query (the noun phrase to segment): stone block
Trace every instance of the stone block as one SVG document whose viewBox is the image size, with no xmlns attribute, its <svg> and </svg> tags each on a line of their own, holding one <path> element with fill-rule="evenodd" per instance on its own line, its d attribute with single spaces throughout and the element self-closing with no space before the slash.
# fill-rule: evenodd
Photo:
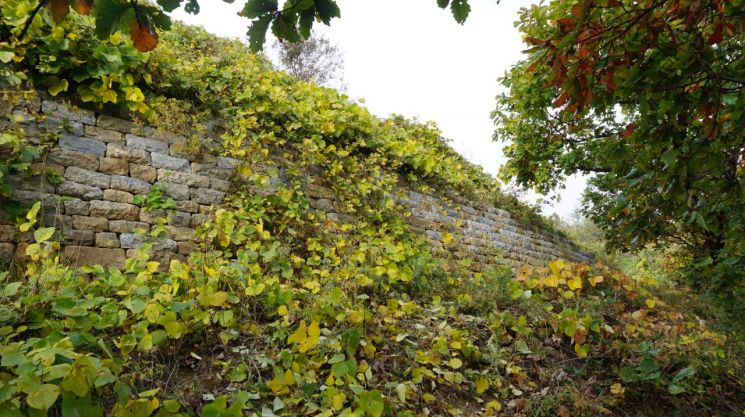
<svg viewBox="0 0 745 417">
<path fill-rule="evenodd" d="M 197 249 L 197 245 L 192 242 L 185 241 L 181 242 L 177 242 L 177 251 L 180 255 L 187 256 Z"/>
<path fill-rule="evenodd" d="M 95 139 L 66 135 L 62 135 L 58 141 L 60 148 L 79 152 L 83 152 L 94 155 L 98 157 L 103 157 L 106 153 L 107 146 L 105 143 Z"/>
<path fill-rule="evenodd" d="M 121 267 L 126 260 L 125 250 L 116 248 L 100 248 L 81 246 L 65 246 L 63 253 L 63 258 L 67 261 L 77 266 L 88 265 L 102 265 L 108 267 Z"/>
<path fill-rule="evenodd" d="M 195 202 L 188 200 L 185 200 L 181 201 L 176 201 L 176 208 L 177 210 L 189 213 L 198 213 L 199 209 L 199 204 Z"/>
<path fill-rule="evenodd" d="M 232 176 L 233 170 L 220 168 L 215 165 L 211 164 L 205 164 L 194 162 L 191 165 L 191 171 L 196 174 L 199 174 L 207 176 L 211 178 L 216 178 L 220 179 L 227 180 Z"/>
<path fill-rule="evenodd" d="M 135 206 L 131 204 L 98 200 L 93 200 L 90 205 L 90 214 L 97 217 L 103 217 L 112 220 L 126 220 L 135 221 L 139 219 L 139 207 Z"/>
<path fill-rule="evenodd" d="M 99 162 L 97 157 L 89 153 L 74 151 L 66 149 L 55 149 L 50 152 L 47 157 L 47 161 L 51 162 L 58 165 L 67 167 L 74 166 L 92 171 L 97 171 L 99 167 Z"/>
<path fill-rule="evenodd" d="M 119 238 L 120 247 L 126 249 L 135 249 L 141 247 L 143 243 L 143 237 L 139 235 L 130 233 L 122 233 Z"/>
<path fill-rule="evenodd" d="M 100 188 L 82 184 L 71 181 L 65 181 L 57 186 L 57 193 L 64 196 L 75 197 L 84 200 L 92 200 L 101 199 L 103 196 L 103 192 Z"/>
<path fill-rule="evenodd" d="M 114 143 L 109 143 L 106 147 L 106 156 L 112 158 L 124 159 L 125 160 L 132 163 L 144 164 L 146 165 L 150 163 L 150 154 L 143 150 L 130 148 Z"/>
<path fill-rule="evenodd" d="M 85 136 L 94 139 L 102 141 L 108 143 L 116 143 L 122 145 L 125 143 L 123 134 L 114 130 L 110 130 L 95 126 L 86 125 L 84 131 Z"/>
<path fill-rule="evenodd" d="M 15 251 L 15 244 L 11 243 L 7 243 L 3 242 L 4 243 L 0 243 L 0 265 L 8 264 L 13 260 Z"/>
<path fill-rule="evenodd" d="M 199 227 L 209 221 L 213 219 L 214 216 L 210 214 L 193 214 L 191 217 L 191 222 L 190 226 L 195 229 Z"/>
<path fill-rule="evenodd" d="M 111 189 L 106 189 L 103 193 L 103 200 L 132 204 L 135 197 L 130 193 L 123 191 Z"/>
<path fill-rule="evenodd" d="M 103 189 L 108 188 L 110 184 L 110 176 L 108 175 L 88 170 L 73 166 L 66 168 L 65 175 L 65 179 L 71 181 L 78 183 Z"/>
<path fill-rule="evenodd" d="M 173 211 L 169 213 L 168 220 L 169 224 L 173 226 L 184 227 L 189 227 L 191 224 L 191 215 L 188 213 L 177 211 Z"/>
<path fill-rule="evenodd" d="M 148 165 L 144 165 L 131 163 L 129 167 L 130 172 L 130 176 L 150 183 L 154 183 L 158 176 L 158 171 L 154 168 Z"/>
<path fill-rule="evenodd" d="M 150 190 L 152 186 L 147 182 L 140 179 L 130 177 L 114 175 L 111 178 L 110 188 L 113 189 L 128 192 L 136 195 L 139 194 L 147 194 Z"/>
<path fill-rule="evenodd" d="M 85 201 L 81 200 L 77 198 L 63 198 L 63 203 L 66 215 L 80 215 L 85 216 L 89 215 L 89 203 Z"/>
<path fill-rule="evenodd" d="M 310 205 L 315 208 L 321 211 L 326 212 L 334 212 L 336 209 L 332 200 L 326 199 L 320 198 L 322 199 L 310 200 Z"/>
<path fill-rule="evenodd" d="M 134 132 L 140 129 L 139 125 L 131 121 L 126 120 L 102 114 L 97 117 L 96 124 L 97 126 L 104 129 L 116 131 L 124 133 L 129 133 Z"/>
<path fill-rule="evenodd" d="M 175 200 L 188 200 L 190 196 L 189 187 L 185 185 L 168 182 L 159 182 L 155 184 L 160 185 L 162 190 L 165 195 L 174 199 Z"/>
<path fill-rule="evenodd" d="M 20 232 L 16 226 L 12 225 L 0 225 L 0 242 L 19 242 Z"/>
<path fill-rule="evenodd" d="M 194 174 L 189 172 L 174 171 L 162 168 L 158 170 L 158 181 L 166 181 L 178 184 L 186 185 L 190 187 L 198 188 L 202 187 L 203 188 L 209 187 L 210 183 L 210 178 L 204 175 Z"/>
<path fill-rule="evenodd" d="M 84 136 L 84 126 L 82 123 L 57 117 L 53 116 L 46 116 L 43 121 L 40 122 L 26 132 L 27 135 L 39 135 L 51 132 L 57 132 L 77 136 Z"/>
<path fill-rule="evenodd" d="M 151 165 L 155 168 L 161 168 L 174 171 L 191 172 L 190 163 L 187 159 L 174 157 L 164 154 L 155 152 L 151 152 Z"/>
<path fill-rule="evenodd" d="M 186 227 L 172 226 L 165 226 L 166 230 L 174 240 L 179 241 L 188 241 L 194 239 L 195 230 L 191 228 Z"/>
<path fill-rule="evenodd" d="M 165 218 L 166 214 L 164 210 L 160 209 L 151 210 L 141 209 L 140 214 L 139 221 L 149 224 L 156 224 L 161 219 Z"/>
<path fill-rule="evenodd" d="M 43 100 L 41 107 L 42 112 L 53 116 L 68 120 L 90 125 L 94 125 L 96 121 L 94 112 L 87 110 L 81 109 L 61 103 L 53 101 Z"/>
<path fill-rule="evenodd" d="M 168 153 L 168 145 L 165 141 L 154 139 L 149 138 L 145 138 L 130 134 L 125 135 L 126 146 L 130 148 L 138 149 L 149 152 L 153 152 Z"/>
<path fill-rule="evenodd" d="M 120 248 L 120 242 L 118 237 L 116 233 L 106 232 L 102 232 L 95 235 L 95 246 L 101 248 Z"/>
<path fill-rule="evenodd" d="M 196 202 L 202 205 L 208 205 L 217 204 L 223 201 L 226 196 L 226 193 L 220 191 L 204 188 L 196 188 L 190 190 L 191 196 L 191 200 Z"/>
<path fill-rule="evenodd" d="M 42 192 L 47 193 L 54 193 L 54 186 L 50 184 L 46 176 L 38 175 L 28 176 L 24 174 L 11 174 L 3 177 L 3 182 L 12 189 L 17 190 Z"/>
<path fill-rule="evenodd" d="M 125 176 L 129 175 L 129 162 L 123 159 L 105 157 L 101 158 L 99 164 L 101 172 L 108 174 L 120 175 Z"/>
<path fill-rule="evenodd" d="M 117 220 L 111 220 L 109 223 L 109 228 L 111 232 L 120 233 L 133 233 L 140 229 L 148 231 L 151 226 L 147 224 L 142 222 L 137 221 Z"/>
<path fill-rule="evenodd" d="M 233 158 L 221 156 L 217 156 L 217 165 L 219 168 L 228 169 L 233 169 L 237 167 L 240 163 L 240 160 Z"/>
<path fill-rule="evenodd" d="M 102 232 L 107 231 L 109 227 L 109 223 L 108 219 L 100 217 L 94 217 L 80 216 L 76 215 L 72 217 L 72 224 L 74 229 L 81 230 L 91 230 L 95 232 Z"/>
<path fill-rule="evenodd" d="M 88 230 L 65 230 L 64 235 L 63 244 L 68 245 L 93 246 L 95 239 L 95 232 Z"/>
<path fill-rule="evenodd" d="M 209 188 L 219 191 L 224 192 L 228 192 L 230 189 L 231 184 L 229 181 L 223 180 L 216 178 L 211 178 L 210 181 Z"/>
<path fill-rule="evenodd" d="M 48 193 L 41 193 L 36 191 L 14 190 L 11 195 L 12 199 L 26 206 L 30 206 L 40 200 L 42 207 L 49 208 L 55 208 L 61 204 L 61 197 L 57 195 Z"/>
</svg>

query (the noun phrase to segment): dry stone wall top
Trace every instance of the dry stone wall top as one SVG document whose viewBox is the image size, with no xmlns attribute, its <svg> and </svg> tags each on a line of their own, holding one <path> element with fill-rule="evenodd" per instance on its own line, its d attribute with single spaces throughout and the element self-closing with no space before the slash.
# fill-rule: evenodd
<svg viewBox="0 0 745 417">
<path fill-rule="evenodd" d="M 53 101 L 42 101 L 37 107 L 14 110 L 29 121 L 24 127 L 30 139 L 49 130 L 60 133 L 57 144 L 36 168 L 57 174 L 63 181 L 52 183 L 45 174 L 34 177 L 11 176 L 5 179 L 14 186 L 13 199 L 24 204 L 41 201 L 43 208 L 42 224 L 58 228 L 63 246 L 63 256 L 73 264 L 121 265 L 127 258 L 135 255 L 144 242 L 137 230 L 147 230 L 161 218 L 168 217 L 167 236 L 158 241 L 153 250 L 160 259 L 183 258 L 193 249 L 194 228 L 205 222 L 231 189 L 231 178 L 237 163 L 235 159 L 203 153 L 197 157 L 184 156 L 180 145 L 185 139 L 172 134 L 160 134 L 153 128 L 115 117 L 75 108 Z M 536 227 L 523 224 L 506 211 L 456 197 L 447 198 L 425 194 L 410 188 L 406 190 L 410 212 L 405 214 L 413 230 L 423 234 L 437 250 L 448 252 L 457 258 L 474 260 L 472 268 L 477 271 L 487 270 L 505 258 L 511 265 L 540 264 L 559 257 L 588 263 L 592 259 L 581 252 L 567 239 Z M 15 226 L 8 224 L 8 216 L 0 211 L 0 264 L 22 256 L 31 236 L 18 232 Z M 310 183 L 308 190 L 312 206 L 336 223 L 354 220 L 337 210 L 339 205 L 332 190 Z M 134 196 L 148 193 L 156 183 L 176 204 L 175 210 L 146 210 L 134 204 Z M 44 115 L 43 122 L 36 122 L 36 112 Z"/>
</svg>

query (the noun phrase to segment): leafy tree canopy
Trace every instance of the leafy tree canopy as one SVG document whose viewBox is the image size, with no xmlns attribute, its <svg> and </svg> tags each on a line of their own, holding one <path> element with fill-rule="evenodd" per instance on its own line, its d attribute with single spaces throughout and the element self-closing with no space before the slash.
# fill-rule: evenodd
<svg viewBox="0 0 745 417">
<path fill-rule="evenodd" d="M 745 61 L 743 55 L 745 4 L 740 0 L 689 1 L 683 0 L 560 0 L 523 9 L 518 24 L 530 56 L 513 67 L 502 80 L 509 92 L 500 96 L 493 116 L 499 127 L 495 139 L 510 142 L 505 151 L 510 160 L 501 172 L 504 177 L 546 193 L 561 186 L 566 176 L 576 173 L 594 174 L 584 201 L 585 214 L 605 230 L 612 245 L 629 249 L 660 240 L 676 241 L 686 246 L 695 257 L 693 280 L 735 298 L 742 287 L 745 258 L 745 231 L 741 217 L 745 207 L 743 112 L 745 105 Z"/>
<path fill-rule="evenodd" d="M 197 14 L 201 11 L 198 0 L 157 0 L 153 3 L 146 0 L 38 0 L 36 6 L 29 10 L 25 25 L 16 33 L 12 34 L 16 40 L 22 40 L 42 8 L 46 9 L 46 17 L 58 23 L 65 19 L 71 8 L 76 12 L 83 15 L 93 14 L 96 19 L 96 32 L 101 39 L 105 39 L 111 34 L 118 30 L 129 33 L 138 50 L 145 52 L 155 49 L 158 42 L 158 31 L 167 30 L 171 27 L 171 21 L 167 14 L 181 7 L 188 13 Z M 240 14 L 251 21 L 247 33 L 251 48 L 255 51 L 261 50 L 264 45 L 267 33 L 270 29 L 277 38 L 294 43 L 310 38 L 312 26 L 316 21 L 329 25 L 332 19 L 340 16 L 340 9 L 336 0 L 286 0 L 280 8 L 278 0 L 247 0 Z M 462 24 L 467 18 L 471 10 L 467 0 L 437 0 L 437 5 L 441 8 L 450 8 L 455 20 Z M 235 0 L 223 0 L 227 3 L 231 3 Z"/>
</svg>

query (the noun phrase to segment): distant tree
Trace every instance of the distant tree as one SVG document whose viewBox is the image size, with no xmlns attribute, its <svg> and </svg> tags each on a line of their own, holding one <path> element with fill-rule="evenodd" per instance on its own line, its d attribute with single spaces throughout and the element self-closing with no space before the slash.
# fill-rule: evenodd
<svg viewBox="0 0 745 417">
<path fill-rule="evenodd" d="M 278 52 L 278 59 L 280 67 L 300 80 L 316 83 L 320 85 L 339 87 L 343 86 L 343 77 L 344 57 L 337 45 L 333 44 L 328 38 L 314 33 L 307 40 L 295 43 L 283 41 L 276 41 L 275 46 Z"/>
</svg>

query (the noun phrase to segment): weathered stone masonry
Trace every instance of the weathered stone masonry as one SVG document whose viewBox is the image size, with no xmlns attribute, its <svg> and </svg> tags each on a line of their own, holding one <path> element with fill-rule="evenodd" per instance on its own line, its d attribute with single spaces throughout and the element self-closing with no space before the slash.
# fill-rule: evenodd
<svg viewBox="0 0 745 417">
<path fill-rule="evenodd" d="M 168 216 L 167 238 L 160 240 L 155 249 L 161 258 L 184 257 L 193 249 L 194 228 L 207 220 L 214 209 L 225 197 L 231 186 L 230 179 L 237 161 L 207 153 L 196 157 L 183 154 L 183 137 L 162 133 L 130 121 L 67 106 L 53 101 L 44 101 L 14 110 L 29 120 L 35 120 L 36 112 L 44 115 L 42 123 L 30 122 L 24 127 L 30 140 L 44 133 L 45 128 L 60 133 L 58 144 L 36 168 L 56 174 L 64 180 L 52 183 L 44 174 L 31 178 L 11 177 L 5 179 L 13 185 L 13 199 L 26 204 L 41 200 L 44 210 L 41 223 L 55 226 L 60 232 L 64 257 L 75 264 L 119 265 L 128 257 L 134 256 L 143 241 L 136 229 L 147 230 L 163 216 Z M 538 264 L 559 257 L 581 261 L 591 260 L 566 239 L 533 226 L 526 226 L 504 210 L 456 197 L 445 198 L 408 190 L 410 211 L 409 222 L 414 230 L 424 234 L 432 245 L 459 258 L 474 259 L 473 270 L 485 270 L 497 264 L 502 255 L 511 265 Z M 19 233 L 16 227 L 8 224 L 7 216 L 0 210 L 0 264 L 21 256 L 32 236 Z M 346 220 L 331 189 L 315 186 L 308 189 L 312 206 L 333 221 Z M 147 194 L 155 184 L 159 184 L 165 195 L 175 200 L 177 209 L 166 213 L 159 210 L 147 211 L 132 203 L 136 195 Z"/>
</svg>

